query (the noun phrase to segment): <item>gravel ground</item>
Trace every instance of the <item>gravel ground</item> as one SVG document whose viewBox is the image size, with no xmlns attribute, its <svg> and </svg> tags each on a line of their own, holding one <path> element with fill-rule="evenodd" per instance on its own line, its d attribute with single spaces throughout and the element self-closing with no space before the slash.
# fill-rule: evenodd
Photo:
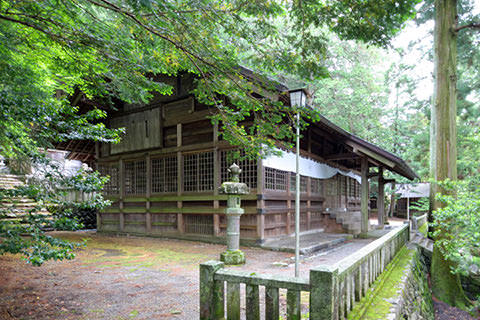
<svg viewBox="0 0 480 320">
<path fill-rule="evenodd" d="M 435 319 L 436 320 L 472 320 L 479 319 L 470 315 L 469 313 L 458 308 L 453 307 L 445 303 L 438 300 L 434 299 Z"/>
<path fill-rule="evenodd" d="M 0 256 L 0 319 L 174 319 L 198 319 L 198 264 L 207 260 L 217 259 L 225 247 L 221 245 L 175 240 L 133 237 L 118 237 L 98 235 L 93 232 L 79 232 L 77 233 L 61 233 L 62 237 L 77 241 L 86 240 L 86 247 L 78 251 L 76 259 L 72 261 L 53 261 L 45 263 L 42 267 L 32 267 L 16 256 L 8 255 Z M 294 276 L 294 255 L 289 253 L 269 251 L 256 248 L 243 248 L 248 261 L 245 266 L 233 268 L 260 273 L 272 273 Z M 302 258 L 300 268 L 301 276 L 307 278 L 309 269 L 320 264 L 328 264 L 337 262 L 373 240 L 352 240 L 326 253 L 322 253 Z"/>
</svg>

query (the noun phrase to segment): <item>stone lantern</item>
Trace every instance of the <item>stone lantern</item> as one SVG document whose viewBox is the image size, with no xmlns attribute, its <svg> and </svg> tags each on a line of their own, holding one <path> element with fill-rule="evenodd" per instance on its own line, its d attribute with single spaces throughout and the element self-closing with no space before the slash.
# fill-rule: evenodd
<svg viewBox="0 0 480 320">
<path fill-rule="evenodd" d="M 239 249 L 240 235 L 240 217 L 244 212 L 240 205 L 241 205 L 241 200 L 240 196 L 249 193 L 249 187 L 244 183 L 240 183 L 239 179 L 239 175 L 242 171 L 239 166 L 234 163 L 228 170 L 231 175 L 231 181 L 222 183 L 221 187 L 219 189 L 220 194 L 227 194 L 227 207 L 226 211 L 227 223 L 227 250 L 220 255 L 220 260 L 227 265 L 236 265 L 245 263 L 245 254 Z"/>
</svg>

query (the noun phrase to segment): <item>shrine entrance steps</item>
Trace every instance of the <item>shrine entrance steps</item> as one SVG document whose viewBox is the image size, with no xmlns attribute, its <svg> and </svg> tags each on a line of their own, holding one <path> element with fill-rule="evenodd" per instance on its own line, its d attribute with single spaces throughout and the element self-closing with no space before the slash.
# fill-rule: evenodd
<svg viewBox="0 0 480 320">
<path fill-rule="evenodd" d="M 301 233 L 300 238 L 300 254 L 305 255 L 311 254 L 323 250 L 328 250 L 353 238 L 354 237 L 350 234 L 325 233 L 322 229 Z M 295 252 L 295 236 L 293 235 L 267 240 L 261 245 L 262 248 L 270 250 L 288 252 Z"/>
</svg>

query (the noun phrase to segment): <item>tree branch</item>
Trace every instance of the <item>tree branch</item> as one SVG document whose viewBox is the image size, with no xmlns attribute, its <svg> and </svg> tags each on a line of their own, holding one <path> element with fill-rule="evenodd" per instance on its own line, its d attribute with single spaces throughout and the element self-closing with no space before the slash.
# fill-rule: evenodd
<svg viewBox="0 0 480 320">
<path fill-rule="evenodd" d="M 466 28 L 475 29 L 479 29 L 480 31 L 480 23 L 470 23 L 470 24 L 459 26 L 455 28 L 454 29 L 455 32 L 457 32 L 463 29 L 468 29 Z"/>
</svg>

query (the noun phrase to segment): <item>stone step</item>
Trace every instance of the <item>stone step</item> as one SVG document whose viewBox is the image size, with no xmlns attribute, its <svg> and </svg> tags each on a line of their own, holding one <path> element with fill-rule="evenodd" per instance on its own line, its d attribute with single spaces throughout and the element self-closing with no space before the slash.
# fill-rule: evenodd
<svg viewBox="0 0 480 320">
<path fill-rule="evenodd" d="M 3 204 L 7 204 L 28 203 L 36 203 L 36 201 L 30 198 L 16 197 L 10 197 L 12 198 L 3 199 L 0 201 L 0 205 Z"/>
<path fill-rule="evenodd" d="M 22 176 L 21 176 L 13 174 L 9 174 L 3 173 L 4 174 L 0 174 L 0 178 L 13 178 L 20 179 L 24 177 Z"/>
<path fill-rule="evenodd" d="M 8 201 L 4 201 L 0 202 L 0 207 L 9 207 L 32 206 L 36 206 L 37 204 L 38 203 L 32 200 L 26 199 L 23 201 L 19 200 L 10 202 Z"/>
<path fill-rule="evenodd" d="M 30 213 L 23 211 L 10 211 L 3 214 L 0 214 L 0 217 L 14 218 L 21 218 L 26 216 Z M 43 210 L 36 212 L 35 213 L 36 216 L 40 216 L 49 217 L 52 215 L 49 212 L 44 209 Z"/>
<path fill-rule="evenodd" d="M 20 181 L 4 181 L 0 180 L 0 186 L 15 186 L 24 185 L 24 183 Z"/>
<path fill-rule="evenodd" d="M 1 178 L 0 181 L 1 184 L 6 183 L 4 184 L 13 183 L 19 183 L 23 184 L 23 182 L 17 179 L 9 178 Z"/>
<path fill-rule="evenodd" d="M 15 176 L 1 176 L 0 174 L 0 181 L 18 181 L 22 182 L 23 181 L 22 178 Z"/>
<path fill-rule="evenodd" d="M 357 235 L 361 233 L 361 229 L 359 228 L 355 228 L 351 229 L 347 229 L 348 233 L 350 234 Z"/>
</svg>

